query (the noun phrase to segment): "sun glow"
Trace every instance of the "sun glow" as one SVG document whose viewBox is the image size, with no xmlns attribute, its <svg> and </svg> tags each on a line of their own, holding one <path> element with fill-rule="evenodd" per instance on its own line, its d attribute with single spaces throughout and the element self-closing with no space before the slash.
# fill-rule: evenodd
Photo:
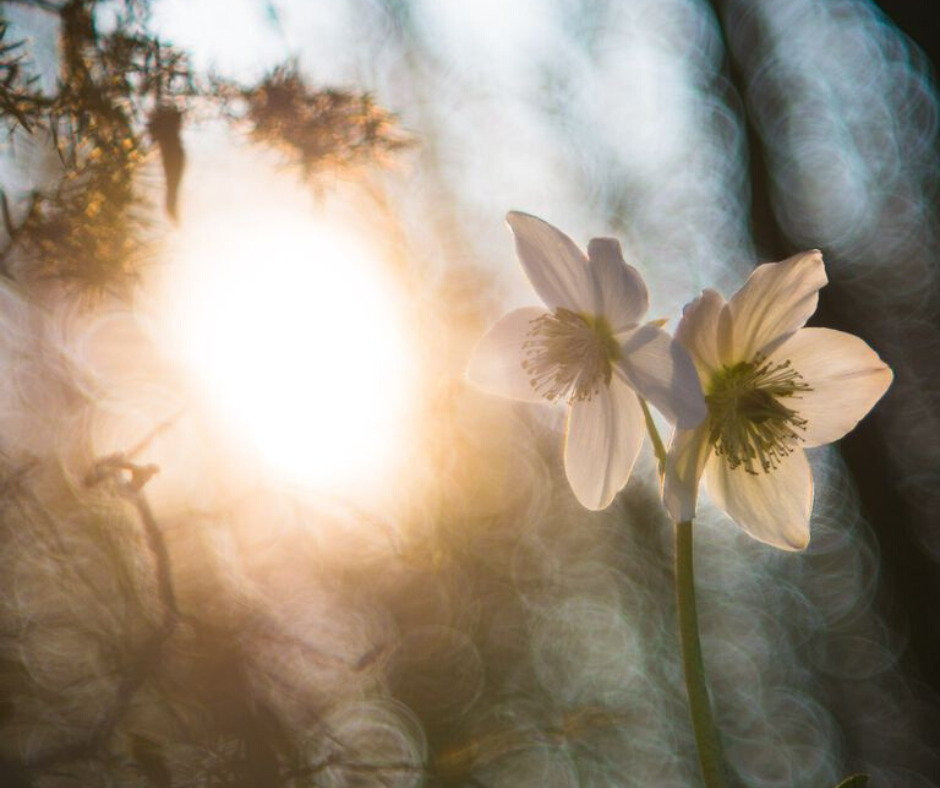
<svg viewBox="0 0 940 788">
<path fill-rule="evenodd" d="M 409 355 L 399 296 L 377 250 L 351 232 L 313 219 L 308 212 L 281 210 L 262 217 L 254 210 L 237 215 L 204 216 L 187 234 L 175 266 L 171 328 L 185 363 L 191 368 L 212 408 L 217 408 L 233 431 L 248 439 L 270 467 L 291 482 L 339 493 L 388 471 L 403 442 L 410 399 Z"/>
</svg>

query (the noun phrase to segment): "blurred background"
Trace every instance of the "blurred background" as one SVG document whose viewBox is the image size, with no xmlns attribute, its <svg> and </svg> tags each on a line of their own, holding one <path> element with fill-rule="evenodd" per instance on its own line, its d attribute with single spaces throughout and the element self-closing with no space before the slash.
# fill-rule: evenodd
<svg viewBox="0 0 940 788">
<path fill-rule="evenodd" d="M 3 64 L 5 145 L 0 163 L 4 235 L 0 297 L 0 540 L 0 781 L 3 785 L 684 786 L 700 784 L 679 661 L 672 583 L 672 536 L 648 446 L 626 488 L 604 513 L 579 509 L 561 468 L 562 411 L 488 398 L 465 383 L 463 369 L 478 337 L 507 309 L 537 302 L 515 258 L 504 215 L 513 208 L 543 217 L 580 243 L 612 234 L 651 287 L 651 317 L 671 320 L 706 286 L 731 294 L 756 264 L 812 247 L 823 250 L 830 280 L 811 323 L 859 334 L 895 369 L 895 384 L 869 417 L 837 446 L 810 452 L 817 485 L 810 549 L 793 555 L 754 542 L 705 500 L 695 531 L 704 656 L 734 785 L 832 787 L 849 773 L 868 772 L 873 786 L 940 786 L 940 432 L 937 15 L 928 3 L 849 0 L 480 0 L 471 4 L 430 0 L 170 0 L 103 2 L 4 0 Z"/>
</svg>

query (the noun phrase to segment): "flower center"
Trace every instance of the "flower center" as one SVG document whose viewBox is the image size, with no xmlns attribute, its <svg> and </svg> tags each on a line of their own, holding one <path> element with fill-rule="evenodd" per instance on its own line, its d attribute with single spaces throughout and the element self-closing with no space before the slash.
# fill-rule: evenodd
<svg viewBox="0 0 940 788">
<path fill-rule="evenodd" d="M 811 390 L 789 360 L 779 363 L 769 363 L 759 355 L 752 361 L 723 367 L 711 381 L 711 390 L 705 397 L 709 413 L 710 439 L 718 455 L 724 457 L 731 470 L 743 466 L 748 473 L 769 472 L 778 467 L 783 458 L 790 454 L 795 444 L 803 439 L 799 432 L 805 430 L 807 423 L 796 411 L 784 404 L 784 400 L 799 399 L 801 393 Z"/>
<path fill-rule="evenodd" d="M 581 314 L 560 307 L 531 321 L 531 327 L 523 344 L 524 358 L 522 366 L 529 376 L 533 389 L 552 402 L 564 397 L 569 401 L 587 401 L 599 392 L 601 385 L 609 385 L 612 374 L 612 363 L 620 357 L 620 347 L 614 338 L 609 325 L 604 317 Z"/>
</svg>

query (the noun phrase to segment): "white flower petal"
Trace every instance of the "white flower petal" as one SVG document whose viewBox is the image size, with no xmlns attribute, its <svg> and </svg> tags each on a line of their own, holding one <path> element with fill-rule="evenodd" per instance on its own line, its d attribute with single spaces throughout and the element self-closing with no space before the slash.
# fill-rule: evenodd
<svg viewBox="0 0 940 788">
<path fill-rule="evenodd" d="M 803 449 L 797 448 L 769 473 L 750 474 L 741 466 L 732 470 L 723 458 L 713 454 L 706 466 L 705 475 L 706 488 L 714 503 L 726 512 L 749 534 L 757 540 L 785 550 L 802 550 L 808 545 L 810 533 L 809 524 L 813 501 L 813 481 L 810 467 Z"/>
<path fill-rule="evenodd" d="M 828 282 L 821 253 L 814 250 L 801 253 L 781 262 L 763 264 L 754 270 L 743 287 L 729 300 L 727 307 L 730 313 L 733 333 L 730 344 L 723 347 L 725 364 L 752 359 L 758 351 L 768 355 L 776 345 L 802 326 L 815 311 L 818 301 L 818 291 Z"/>
<path fill-rule="evenodd" d="M 672 439 L 667 458 L 666 470 L 663 481 L 663 499 L 666 509 L 675 522 L 691 521 L 695 514 L 699 482 L 712 449 L 707 420 L 697 428 L 690 430 L 676 430 Z"/>
<path fill-rule="evenodd" d="M 595 510 L 606 508 L 620 489 L 626 484 L 640 450 L 645 432 L 644 418 L 637 398 L 627 386 L 615 378 L 590 400 L 573 402 L 569 408 L 565 454 L 565 467 L 570 484 L 579 502 L 588 509 Z"/>
<path fill-rule="evenodd" d="M 544 398 L 532 388 L 530 376 L 523 370 L 522 363 L 524 358 L 523 345 L 531 328 L 532 321 L 546 314 L 543 308 L 529 307 L 512 311 L 505 315 L 487 332 L 474 349 L 467 370 L 467 377 L 476 386 L 488 392 L 513 399 L 532 402 L 545 402 Z"/>
<path fill-rule="evenodd" d="M 637 326 L 649 308 L 649 295 L 647 287 L 639 272 L 624 261 L 619 241 L 612 238 L 595 238 L 590 241 L 588 247 L 589 266 L 596 291 L 595 300 L 599 307 L 599 314 L 603 314 L 614 334 Z"/>
<path fill-rule="evenodd" d="M 638 394 L 652 404 L 672 423 L 680 429 L 687 429 L 697 426 L 706 416 L 707 410 L 697 372 L 686 349 L 658 326 L 647 324 L 617 338 L 621 341 L 621 359 L 614 368 Z"/>
<path fill-rule="evenodd" d="M 682 317 L 677 327 L 675 337 L 688 351 L 702 379 L 708 380 L 712 372 L 720 368 L 722 363 L 719 351 L 719 322 L 723 312 L 725 301 L 721 295 L 712 289 L 705 289 L 700 296 L 684 308 Z"/>
<path fill-rule="evenodd" d="M 507 221 L 514 234 L 518 258 L 535 290 L 547 306 L 553 309 L 560 306 L 575 312 L 598 313 L 592 281 L 586 256 L 569 237 L 551 225 L 536 217 L 523 213 L 514 211 L 507 214 Z"/>
<path fill-rule="evenodd" d="M 776 362 L 789 360 L 811 390 L 800 394 L 798 398 L 784 400 L 784 404 L 796 410 L 799 417 L 807 421 L 805 431 L 801 433 L 807 447 L 823 445 L 839 439 L 853 428 L 871 409 L 887 390 L 893 379 L 893 372 L 864 341 L 857 337 L 846 333 L 824 328 L 807 328 L 798 331 L 774 352 L 770 359 Z"/>
</svg>

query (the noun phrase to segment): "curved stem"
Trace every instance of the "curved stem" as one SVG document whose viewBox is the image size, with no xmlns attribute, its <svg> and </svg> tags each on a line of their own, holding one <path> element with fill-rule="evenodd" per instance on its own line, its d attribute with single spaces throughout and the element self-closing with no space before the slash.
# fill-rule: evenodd
<svg viewBox="0 0 940 788">
<path fill-rule="evenodd" d="M 708 693 L 700 641 L 695 595 L 692 548 L 692 521 L 676 523 L 676 583 L 678 614 L 682 659 L 691 717 L 703 780 L 706 788 L 726 788 L 724 761 L 718 731 L 715 725 Z"/>
<path fill-rule="evenodd" d="M 638 397 L 643 412 L 646 426 L 659 467 L 660 477 L 665 473 L 667 453 L 660 435 L 654 421 L 647 402 L 642 397 Z"/>
</svg>

